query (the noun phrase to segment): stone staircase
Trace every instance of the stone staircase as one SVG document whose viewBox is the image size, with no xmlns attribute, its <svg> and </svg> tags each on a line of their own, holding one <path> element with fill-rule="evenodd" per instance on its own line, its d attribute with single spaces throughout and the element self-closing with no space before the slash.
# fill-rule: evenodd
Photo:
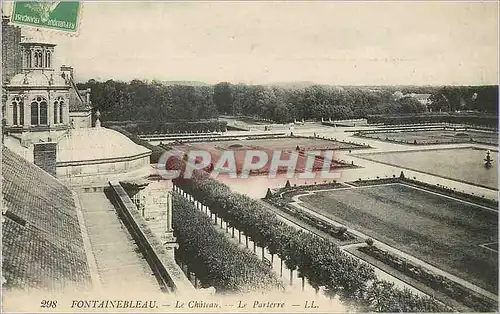
<svg viewBox="0 0 500 314">
<path fill-rule="evenodd" d="M 115 292 L 118 290 L 139 291 L 142 293 L 160 293 L 160 288 L 156 279 L 152 271 L 125 227 L 121 222 L 116 213 L 115 209 L 103 192 L 81 192 L 79 195 L 82 210 L 88 235 L 91 245 L 101 283 L 104 290 L 111 290 Z"/>
</svg>

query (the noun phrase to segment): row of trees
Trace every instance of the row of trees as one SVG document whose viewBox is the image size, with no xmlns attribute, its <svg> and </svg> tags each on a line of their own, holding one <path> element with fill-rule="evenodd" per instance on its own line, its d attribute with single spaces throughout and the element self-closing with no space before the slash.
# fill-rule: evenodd
<svg viewBox="0 0 500 314">
<path fill-rule="evenodd" d="M 146 82 L 135 79 L 129 83 L 110 80 L 103 82 L 91 80 L 83 84 L 79 84 L 79 88 L 92 88 L 91 101 L 102 112 L 102 120 L 140 120 L 151 122 L 210 119 L 222 114 L 254 116 L 271 119 L 278 122 L 289 122 L 295 119 L 313 119 L 330 118 L 337 119 L 360 118 L 375 114 L 419 113 L 430 109 L 411 96 L 400 97 L 412 93 L 430 93 L 430 108 L 434 111 L 477 110 L 497 114 L 498 86 L 416 87 L 345 87 L 318 85 L 313 85 L 306 87 L 233 84 L 225 82 L 210 86 L 165 85 L 160 82 Z"/>
<path fill-rule="evenodd" d="M 214 86 L 214 102 L 219 112 L 234 115 L 245 115 L 269 118 L 278 122 L 288 122 L 297 119 L 308 119 L 321 120 L 321 118 L 344 119 L 365 117 L 369 114 L 400 113 L 424 112 L 427 108 L 411 96 L 398 100 L 394 99 L 392 89 L 381 89 L 373 90 L 365 88 L 348 88 L 318 85 L 302 88 L 287 88 L 271 86 L 247 85 L 240 84 L 234 85 L 227 83 L 220 83 Z"/>
<path fill-rule="evenodd" d="M 299 271 L 299 276 L 308 278 L 310 284 L 317 288 L 324 286 L 328 294 L 332 296 L 338 295 L 345 302 L 367 311 L 410 312 L 440 312 L 449 310 L 433 299 L 416 295 L 407 290 L 396 289 L 392 284 L 377 278 L 372 267 L 359 261 L 345 254 L 336 245 L 329 241 L 297 230 L 285 224 L 258 202 L 244 195 L 233 193 L 228 186 L 210 178 L 206 172 L 197 170 L 191 179 L 183 179 L 183 174 L 173 182 L 210 209 L 232 226 L 244 232 L 248 236 L 260 247 L 267 247 L 272 255 L 276 254 L 283 260 L 289 269 Z M 185 163 L 180 159 L 173 157 L 167 161 L 166 169 L 184 171 Z"/>
<path fill-rule="evenodd" d="M 232 243 L 222 234 L 216 231 L 210 219 L 201 212 L 196 209 L 194 205 L 184 198 L 178 195 L 174 195 L 172 209 L 174 233 L 179 244 L 179 248 L 176 253 L 183 263 L 187 263 L 189 269 L 194 270 L 198 279 L 208 286 L 213 286 L 219 292 L 261 292 L 281 288 L 281 283 L 267 266 L 252 253 L 246 250 L 242 250 Z"/>
<path fill-rule="evenodd" d="M 124 120 L 158 122 L 188 120 L 193 121 L 201 119 L 210 119 L 217 116 L 217 110 L 213 101 L 213 88 L 208 86 L 188 86 L 176 85 L 168 86 L 158 82 L 146 82 L 134 79 L 130 83 L 111 80 L 104 82 L 90 80 L 83 84 L 78 84 L 78 88 L 92 88 L 91 100 L 95 109 L 99 109 L 101 113 L 101 120 L 105 121 L 112 120 Z"/>
<path fill-rule="evenodd" d="M 440 111 L 452 112 L 457 110 L 462 111 L 470 110 L 486 112 L 491 114 L 498 115 L 498 86 L 446 86 L 429 96 L 432 103 L 430 106 L 433 112 Z"/>
</svg>

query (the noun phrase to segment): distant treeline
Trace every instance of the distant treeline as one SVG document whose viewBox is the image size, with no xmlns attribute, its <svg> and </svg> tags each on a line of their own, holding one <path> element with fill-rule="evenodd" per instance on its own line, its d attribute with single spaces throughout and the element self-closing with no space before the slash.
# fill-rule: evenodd
<svg viewBox="0 0 500 314">
<path fill-rule="evenodd" d="M 151 122 L 194 121 L 213 118 L 220 114 L 253 116 L 270 119 L 282 123 L 304 119 L 308 120 L 365 118 L 369 115 L 421 113 L 429 110 L 437 111 L 473 110 L 498 115 L 498 86 L 392 87 L 377 86 L 347 87 L 316 85 L 305 87 L 270 86 L 221 83 L 211 86 L 166 85 L 160 82 L 146 82 L 135 80 L 128 83 L 110 80 L 101 83 L 90 79 L 87 83 L 79 84 L 80 89 L 90 87 L 92 91 L 91 98 L 94 108 L 99 108 L 102 121 L 111 120 L 139 120 Z M 410 96 L 411 93 L 422 94 L 429 94 L 431 103 L 427 106 Z"/>
</svg>

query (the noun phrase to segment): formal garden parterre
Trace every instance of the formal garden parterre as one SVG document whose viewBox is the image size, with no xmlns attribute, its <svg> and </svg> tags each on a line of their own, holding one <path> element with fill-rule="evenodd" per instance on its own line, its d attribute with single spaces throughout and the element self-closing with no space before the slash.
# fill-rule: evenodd
<svg viewBox="0 0 500 314">
<path fill-rule="evenodd" d="M 322 214 L 349 227 L 362 232 L 387 244 L 419 258 L 426 262 L 465 279 L 495 293 L 498 289 L 497 254 L 479 246 L 484 243 L 496 241 L 498 234 L 498 212 L 448 198 L 399 183 L 333 190 L 299 197 L 302 206 Z"/>
<path fill-rule="evenodd" d="M 195 176 L 189 180 L 182 177 L 173 181 L 177 186 L 191 195 L 197 200 L 209 208 L 228 223 L 245 232 L 259 247 L 266 247 L 271 254 L 277 254 L 286 264 L 288 268 L 298 270 L 301 276 L 306 277 L 311 284 L 319 287 L 324 285 L 328 294 L 338 296 L 345 302 L 361 307 L 363 311 L 418 312 L 450 311 L 451 309 L 431 298 L 418 296 L 407 290 L 396 289 L 393 284 L 376 277 L 373 268 L 347 255 L 336 245 L 324 239 L 298 231 L 280 221 L 260 203 L 246 196 L 232 192 L 227 186 L 210 178 L 206 172 L 196 171 Z M 180 158 L 169 158 L 166 169 L 183 171 L 186 165 Z"/>
<path fill-rule="evenodd" d="M 494 247 L 488 254 L 481 244 L 488 239 L 496 240 L 497 229 L 496 222 L 498 202 L 456 191 L 443 186 L 427 184 L 413 179 L 406 178 L 402 172 L 400 177 L 357 181 L 344 184 L 335 182 L 323 184 L 290 187 L 288 183 L 286 187 L 268 193 L 265 200 L 286 212 L 293 210 L 306 213 L 298 207 L 292 205 L 296 196 L 300 196 L 301 205 L 326 216 L 351 228 L 362 231 L 366 234 L 397 248 L 408 253 L 435 265 L 436 255 L 442 255 L 438 262 L 440 267 L 453 273 L 453 267 L 457 267 L 460 271 L 454 273 L 463 277 L 464 272 L 469 272 L 466 279 L 497 293 L 497 270 L 496 266 L 498 242 L 492 242 Z M 458 283 L 424 268 L 413 264 L 396 254 L 374 247 L 372 239 L 367 239 L 368 246 L 358 246 L 358 250 L 377 259 L 398 271 L 458 301 L 471 309 L 482 311 L 490 311 L 497 308 L 498 303 Z M 460 199 L 470 204 L 450 200 L 452 205 L 439 206 L 440 196 L 435 193 Z M 479 228 L 484 228 L 483 237 L 471 239 L 468 233 L 477 233 Z M 482 205 L 491 209 L 477 208 L 468 202 L 482 202 Z M 448 263 L 451 255 L 451 267 L 442 267 L 442 263 Z M 439 240 L 446 243 L 438 248 L 435 243 Z M 378 216 L 373 207 L 381 208 L 382 212 Z M 427 234 L 421 236 L 427 239 L 417 239 L 422 231 Z M 475 277 L 482 278 L 483 284 L 474 279 Z M 484 268 L 477 270 L 477 262 Z M 356 194 L 345 197 L 346 192 Z M 319 191 L 313 195 L 307 193 L 312 191 Z M 318 226 L 311 225 L 321 230 L 321 222 Z M 393 196 L 402 194 L 402 199 Z M 413 228 L 420 224 L 421 228 Z M 389 193 L 383 192 L 389 188 Z"/>
<path fill-rule="evenodd" d="M 286 160 L 290 159 L 292 154 L 298 154 L 295 170 L 296 173 L 301 173 L 307 170 L 307 161 L 310 157 L 315 159 L 312 165 L 312 171 L 321 171 L 325 167 L 327 170 L 359 167 L 354 164 L 335 159 L 335 151 L 340 150 L 348 150 L 368 148 L 370 146 L 324 138 L 312 137 L 290 136 L 279 137 L 271 136 L 257 139 L 235 140 L 220 141 L 192 143 L 174 144 L 175 148 L 180 150 L 188 154 L 191 151 L 199 151 L 208 152 L 211 157 L 212 164 L 216 165 L 217 161 L 227 152 L 231 152 L 235 159 L 235 167 L 237 174 L 241 173 L 244 166 L 245 157 L 249 151 L 255 151 L 264 152 L 267 157 L 267 163 L 258 169 L 252 169 L 249 175 L 264 175 L 269 173 L 274 155 L 278 153 L 281 160 Z M 277 170 L 278 173 L 287 172 L 289 168 L 280 166 Z M 332 155 L 333 159 L 329 160 L 330 156 L 327 155 L 326 151 L 333 151 Z M 315 156 L 311 153 L 314 151 L 321 153 Z M 329 165 L 324 167 L 327 157 Z"/>
</svg>

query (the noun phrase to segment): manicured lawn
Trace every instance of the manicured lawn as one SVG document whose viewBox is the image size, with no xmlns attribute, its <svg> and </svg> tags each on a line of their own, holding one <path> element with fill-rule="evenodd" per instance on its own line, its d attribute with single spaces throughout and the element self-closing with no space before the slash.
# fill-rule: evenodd
<svg viewBox="0 0 500 314">
<path fill-rule="evenodd" d="M 498 291 L 498 254 L 479 245 L 498 241 L 498 213 L 401 184 L 387 185 L 328 191 L 300 197 L 306 207 L 347 225 L 385 243 L 423 260 L 435 266 L 478 285 L 494 293 Z"/>
<path fill-rule="evenodd" d="M 442 177 L 474 184 L 485 187 L 494 189 L 498 189 L 498 168 L 497 170 L 499 156 L 498 152 L 491 152 L 491 156 L 493 160 L 493 167 L 489 169 L 485 168 L 483 159 L 486 157 L 486 151 L 477 149 L 467 148 L 459 149 L 438 149 L 400 152 L 380 153 L 357 155 L 361 158 L 392 165 L 416 171 L 432 174 Z"/>
</svg>

